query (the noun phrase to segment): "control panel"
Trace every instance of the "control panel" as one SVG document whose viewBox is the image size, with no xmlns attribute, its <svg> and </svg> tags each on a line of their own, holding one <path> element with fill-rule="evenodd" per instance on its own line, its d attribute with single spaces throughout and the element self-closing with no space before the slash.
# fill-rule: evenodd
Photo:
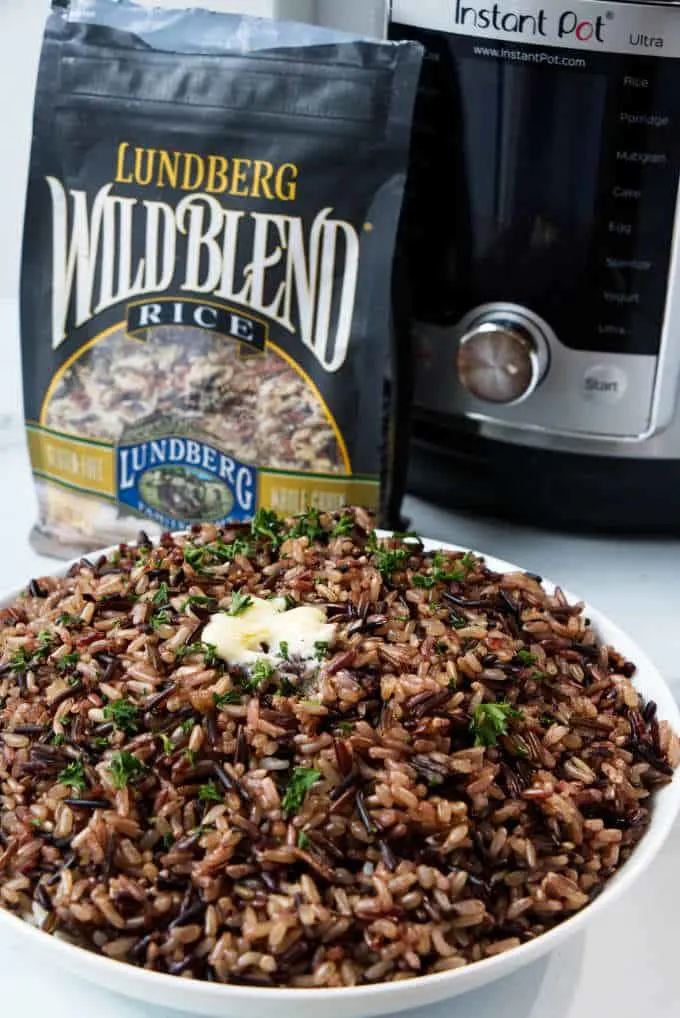
<svg viewBox="0 0 680 1018">
<path fill-rule="evenodd" d="M 602 44 L 575 48 L 559 38 L 549 39 L 551 8 L 547 5 L 543 39 L 487 39 L 491 31 L 470 8 L 428 2 L 428 11 L 440 10 L 440 30 L 426 28 L 424 14 L 414 13 L 413 24 L 393 23 L 391 37 L 417 39 L 426 46 L 425 69 L 417 108 L 413 166 L 407 194 L 406 219 L 414 286 L 413 334 L 416 352 L 416 405 L 429 412 L 470 417 L 547 432 L 636 441 L 647 437 L 670 420 L 680 360 L 680 302 L 671 284 L 680 267 L 678 188 L 680 176 L 680 60 L 647 43 L 642 18 L 676 18 L 677 9 L 614 3 L 609 11 L 618 28 L 617 48 L 610 51 L 603 4 L 581 5 L 599 12 Z M 408 0 L 399 0 L 394 9 L 404 11 Z M 552 28 L 559 34 L 559 14 Z"/>
<path fill-rule="evenodd" d="M 496 302 L 474 310 L 456 328 L 421 324 L 417 325 L 415 406 L 447 416 L 465 415 L 471 418 L 559 434 L 618 439 L 635 439 L 645 436 L 649 428 L 652 400 L 655 389 L 657 362 L 655 357 L 572 350 L 561 344 L 548 324 L 528 309 Z"/>
<path fill-rule="evenodd" d="M 598 213 L 597 317 L 594 321 L 595 337 L 584 338 L 578 346 L 596 346 L 603 350 L 654 354 L 658 353 L 667 295 L 669 259 L 675 221 L 680 151 L 680 106 L 677 92 L 679 81 L 670 93 L 658 86 L 662 61 L 642 61 L 621 67 L 611 79 L 612 107 L 603 155 L 607 185 L 603 192 Z"/>
</svg>

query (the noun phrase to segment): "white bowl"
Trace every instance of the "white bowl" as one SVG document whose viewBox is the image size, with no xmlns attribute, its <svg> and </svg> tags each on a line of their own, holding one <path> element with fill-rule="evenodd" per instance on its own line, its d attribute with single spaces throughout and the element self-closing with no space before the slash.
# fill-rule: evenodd
<svg viewBox="0 0 680 1018">
<path fill-rule="evenodd" d="M 24 941 L 26 951 L 33 952 L 36 971 L 39 963 L 55 964 L 88 981 L 136 999 L 168 1008 L 219 1018 L 258 1018 L 271 1013 L 278 1018 L 317 1018 L 322 1008 L 324 1018 L 366 1018 L 425 1006 L 483 986 L 538 959 L 584 928 L 628 889 L 654 861 L 680 811 L 680 770 L 670 784 L 656 794 L 650 827 L 632 855 L 592 904 L 535 940 L 507 952 L 456 970 L 402 981 L 350 988 L 305 990 L 232 986 L 191 980 L 144 970 L 73 946 L 39 930 L 0 908 L 0 926 Z M 585 610 L 602 640 L 636 663 L 638 669 L 634 681 L 642 695 L 657 702 L 660 716 L 680 732 L 680 710 L 662 676 L 637 644 L 597 610 L 587 605 Z M 521 567 L 484 555 L 488 567 L 499 572 L 514 571 Z M 427 549 L 467 550 L 444 542 L 424 541 Z M 12 602 L 17 594 L 0 597 L 0 608 Z M 69 566 L 54 571 L 62 576 Z M 568 594 L 570 601 L 580 600 Z"/>
</svg>

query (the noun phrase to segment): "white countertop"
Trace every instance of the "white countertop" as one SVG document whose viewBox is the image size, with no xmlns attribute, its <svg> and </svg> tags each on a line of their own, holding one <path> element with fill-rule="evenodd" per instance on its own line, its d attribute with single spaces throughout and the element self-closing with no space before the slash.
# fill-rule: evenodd
<svg viewBox="0 0 680 1018">
<path fill-rule="evenodd" d="M 456 1018 L 472 1014 L 477 1018 L 534 1018 L 597 1018 L 609 1014 L 622 1018 L 639 1018 L 642 1012 L 654 1018 L 676 1018 L 680 1012 L 680 985 L 676 972 L 680 940 L 680 881 L 675 860 L 680 854 L 680 825 L 676 827 L 655 868 L 625 899 L 596 921 L 591 931 L 539 963 L 486 989 L 418 1013 L 420 1018 Z M 680 540 L 597 539 L 554 534 L 463 516 L 408 498 L 405 511 L 421 534 L 466 545 L 508 560 L 553 579 L 601 609 L 639 641 L 680 694 Z M 0 302 L 0 475 L 4 488 L 0 504 L 0 533 L 3 544 L 0 589 L 9 590 L 53 569 L 55 562 L 34 554 L 27 539 L 36 512 L 22 429 L 16 308 L 11 302 Z M 42 969 L 38 979 L 31 957 L 0 932 L 0 980 L 4 1013 L 21 1013 L 24 1018 L 69 1018 L 90 1013 L 100 1018 L 160 1018 L 161 1012 L 104 992 L 51 969 Z"/>
</svg>

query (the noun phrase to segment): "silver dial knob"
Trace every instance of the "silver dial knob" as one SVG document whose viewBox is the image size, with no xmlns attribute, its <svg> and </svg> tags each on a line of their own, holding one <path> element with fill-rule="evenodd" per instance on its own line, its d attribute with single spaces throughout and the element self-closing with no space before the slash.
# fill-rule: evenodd
<svg viewBox="0 0 680 1018">
<path fill-rule="evenodd" d="M 462 384 L 473 396 L 484 402 L 507 405 L 518 403 L 532 394 L 541 381 L 548 367 L 548 348 L 536 326 L 529 319 L 522 321 L 521 316 L 515 312 L 504 316 L 498 312 L 481 316 L 470 324 L 459 340 L 457 363 L 459 377 Z"/>
</svg>

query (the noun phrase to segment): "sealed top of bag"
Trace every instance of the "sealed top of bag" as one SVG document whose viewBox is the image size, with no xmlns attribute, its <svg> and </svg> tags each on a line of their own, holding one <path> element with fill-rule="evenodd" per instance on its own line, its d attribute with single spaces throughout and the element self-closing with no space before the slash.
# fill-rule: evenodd
<svg viewBox="0 0 680 1018">
<path fill-rule="evenodd" d="M 55 8 L 48 22 L 39 75 L 26 217 L 22 283 L 22 323 L 25 403 L 32 461 L 40 495 L 41 527 L 74 542 L 102 544 L 134 531 L 140 515 L 164 528 L 248 520 L 261 508 L 287 511 L 355 502 L 378 508 L 386 491 L 386 466 L 394 456 L 393 399 L 395 378 L 389 325 L 391 264 L 403 188 L 420 54 L 417 44 L 376 42 L 305 25 L 193 10 L 165 10 L 110 0 L 75 0 Z"/>
<path fill-rule="evenodd" d="M 349 62 L 356 60 L 359 51 L 347 47 L 352 42 L 366 42 L 374 57 L 388 63 L 392 61 L 396 52 L 403 49 L 404 43 L 370 39 L 356 34 L 296 21 L 284 21 L 212 11 L 201 7 L 171 8 L 144 5 L 126 0 L 53 0 L 52 9 L 54 14 L 72 25 L 91 25 L 131 34 L 154 50 L 185 54 L 199 54 L 250 53 L 260 51 L 307 48 L 313 46 L 344 45 L 343 59 Z"/>
<path fill-rule="evenodd" d="M 202 7 L 170 8 L 133 3 L 128 0 L 53 0 L 52 6 L 54 11 L 63 13 L 71 23 L 96 24 L 134 34 L 156 49 L 184 53 L 221 53 L 228 49 L 249 52 L 274 48 L 326 45 L 333 40 L 346 42 L 359 36 L 300 22 L 275 21 L 271 19 L 229 14 L 208 10 Z"/>
</svg>

